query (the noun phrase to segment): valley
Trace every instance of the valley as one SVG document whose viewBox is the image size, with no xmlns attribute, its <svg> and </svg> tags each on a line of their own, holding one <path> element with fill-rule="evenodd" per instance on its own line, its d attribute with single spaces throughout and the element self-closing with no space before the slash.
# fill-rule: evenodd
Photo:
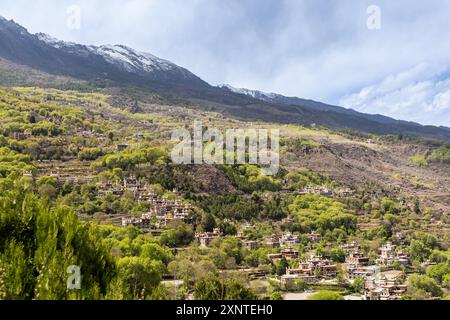
<svg viewBox="0 0 450 320">
<path fill-rule="evenodd" d="M 212 86 L 189 71 L 171 62 L 123 45 L 85 45 L 61 41 L 41 33 L 33 34 L 12 20 L 0 18 L 0 300 L 201 300 L 450 300 L 450 128 L 429 126 L 356 111 L 315 101 L 228 86 Z M 279 171 L 267 176 L 261 163 L 176 164 L 171 153 L 177 142 L 170 138 L 176 129 L 193 136 L 195 122 L 202 122 L 201 134 L 212 128 L 224 133 L 227 129 L 279 130 Z M 67 286 L 68 271 L 78 267 L 81 273 L 81 286 L 76 291 Z M 199 142 L 201 148 L 213 142 L 206 139 Z M 250 146 L 244 150 L 244 159 L 249 158 Z M 200 313 L 207 309 L 188 309 Z"/>
<path fill-rule="evenodd" d="M 159 263 L 154 279 L 141 288 L 152 298 L 211 298 L 210 293 L 203 291 L 202 286 L 221 282 L 214 275 L 226 275 L 228 289 L 213 298 L 220 299 L 224 294 L 236 299 L 277 298 L 289 292 L 328 290 L 344 295 L 355 294 L 363 299 L 397 299 L 401 297 L 419 298 L 413 283 L 416 274 L 424 277 L 440 267 L 450 245 L 449 230 L 450 164 L 437 162 L 417 166 L 411 158 L 417 154 L 432 154 L 434 150 L 445 147 L 443 142 L 367 134 L 344 133 L 326 128 L 277 123 L 243 121 L 192 106 L 163 103 L 164 99 L 143 102 L 114 89 L 87 92 L 29 87 L 1 89 L 1 112 L 2 156 L 0 164 L 4 202 L 11 191 L 25 188 L 56 209 L 62 205 L 71 208 L 80 222 L 100 231 L 103 243 L 120 265 L 128 265 L 121 273 L 134 268 L 127 263 Z M 279 128 L 281 133 L 280 157 L 282 169 L 273 177 L 259 175 L 257 167 L 246 165 L 172 165 L 169 156 L 171 130 L 192 126 L 194 120 L 201 121 L 209 128 Z M 377 295 L 377 289 L 387 285 L 376 280 L 368 286 L 376 271 L 388 280 L 394 270 L 400 272 L 388 283 L 399 291 Z M 141 294 L 124 288 L 115 293 L 129 299 L 136 298 Z M 180 279 L 182 284 L 174 288 L 170 282 L 159 282 L 164 279 Z M 359 288 L 360 279 L 366 279 L 366 286 Z"/>
</svg>

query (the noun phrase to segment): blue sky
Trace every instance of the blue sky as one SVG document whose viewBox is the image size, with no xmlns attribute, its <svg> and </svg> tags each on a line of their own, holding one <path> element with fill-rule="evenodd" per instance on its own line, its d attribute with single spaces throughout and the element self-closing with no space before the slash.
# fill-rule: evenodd
<svg viewBox="0 0 450 320">
<path fill-rule="evenodd" d="M 45 32 L 60 39 L 88 44 L 124 44 L 172 61 L 187 68 L 212 84 L 226 83 L 235 86 L 308 98 L 352 108 L 369 113 L 377 113 L 421 123 L 450 126 L 450 0 L 417 1 L 395 0 L 348 0 L 344 1 L 322 0 L 116 0 L 105 1 L 93 0 L 52 1 L 0 0 L 0 14 L 25 26 L 32 32 Z M 369 5 L 377 5 L 381 11 L 381 30 L 369 30 L 365 24 L 369 16 L 366 11 Z M 67 7 L 77 4 L 81 9 L 81 29 L 74 30 L 67 27 Z"/>
</svg>

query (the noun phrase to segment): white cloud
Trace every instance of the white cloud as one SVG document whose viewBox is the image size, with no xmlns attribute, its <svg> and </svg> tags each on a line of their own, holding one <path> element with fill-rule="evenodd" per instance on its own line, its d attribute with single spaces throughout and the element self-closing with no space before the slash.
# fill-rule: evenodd
<svg viewBox="0 0 450 320">
<path fill-rule="evenodd" d="M 359 92 L 346 96 L 339 102 L 343 106 L 370 113 L 387 115 L 399 119 L 406 119 L 424 124 L 429 124 L 442 125 L 450 127 L 450 77 L 444 78 L 445 70 L 424 64 L 420 64 L 410 69 L 406 70 L 394 75 L 390 75 L 380 83 L 363 88 Z"/>
</svg>

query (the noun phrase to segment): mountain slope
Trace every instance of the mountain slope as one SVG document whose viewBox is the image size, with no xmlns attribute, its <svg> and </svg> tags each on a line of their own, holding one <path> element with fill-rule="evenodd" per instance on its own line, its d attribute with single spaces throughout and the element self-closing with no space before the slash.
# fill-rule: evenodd
<svg viewBox="0 0 450 320">
<path fill-rule="evenodd" d="M 273 104 L 302 106 L 317 111 L 330 111 L 345 114 L 351 116 L 360 116 L 364 118 L 385 124 L 395 124 L 400 122 L 404 124 L 420 125 L 416 123 L 408 121 L 396 120 L 392 118 L 378 114 L 367 114 L 343 107 L 331 105 L 319 102 L 313 100 L 303 99 L 296 97 L 289 97 L 274 93 L 268 93 L 256 90 L 252 90 L 243 88 L 236 88 L 226 84 L 218 86 L 221 88 L 235 93 L 242 94 Z"/>
<path fill-rule="evenodd" d="M 24 65 L 53 74 L 68 76 L 89 80 L 104 78 L 120 83 L 139 84 L 144 85 L 154 82 L 169 86 L 204 87 L 209 85 L 187 70 L 169 62 L 145 53 L 140 53 L 124 46 L 88 46 L 60 41 L 43 34 L 30 34 L 26 29 L 12 21 L 0 18 L 0 57 L 15 63 Z"/>
<path fill-rule="evenodd" d="M 26 73 L 27 67 L 34 73 L 44 72 L 52 76 L 72 78 L 106 86 L 135 87 L 143 91 L 175 97 L 184 104 L 203 107 L 209 110 L 213 109 L 243 119 L 285 123 L 314 124 L 334 128 L 355 130 L 378 134 L 397 134 L 433 137 L 450 140 L 450 128 L 425 126 L 414 123 L 396 120 L 379 115 L 369 115 L 336 106 L 332 106 L 313 101 L 247 90 L 238 90 L 231 87 L 213 87 L 189 71 L 170 62 L 146 53 L 142 53 L 122 45 L 89 46 L 61 41 L 41 33 L 31 34 L 24 28 L 13 21 L 0 18 L 0 58 L 3 64 L 7 64 L 8 75 L 15 69 L 17 74 Z"/>
</svg>

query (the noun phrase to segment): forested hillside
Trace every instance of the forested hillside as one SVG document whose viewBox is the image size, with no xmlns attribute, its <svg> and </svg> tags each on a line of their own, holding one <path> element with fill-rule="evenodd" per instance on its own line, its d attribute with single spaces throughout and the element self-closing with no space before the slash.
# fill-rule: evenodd
<svg viewBox="0 0 450 320">
<path fill-rule="evenodd" d="M 171 104 L 163 98 L 146 100 L 120 90 L 109 89 L 92 92 L 23 87 L 0 89 L 0 297 L 7 299 L 279 299 L 288 292 L 309 289 L 334 291 L 337 295 L 372 294 L 360 276 L 354 276 L 350 266 L 355 252 L 389 276 L 396 270 L 401 275 L 395 281 L 402 291 L 402 299 L 434 299 L 448 296 L 450 269 L 449 239 L 450 187 L 449 146 L 444 141 L 335 131 L 323 128 L 272 123 L 268 126 L 281 128 L 281 168 L 276 176 L 265 176 L 255 165 L 174 165 L 170 157 L 170 132 L 181 126 L 189 127 L 194 119 L 202 119 L 205 126 L 223 129 L 231 127 L 268 127 L 267 123 L 249 123 L 227 118 L 220 114 Z M 81 290 L 67 288 L 68 266 L 79 266 L 81 271 Z M 318 266 L 307 276 L 288 282 L 291 270 L 298 270 L 305 262 Z M 386 262 L 380 252 L 390 243 L 398 247 Z"/>
</svg>

